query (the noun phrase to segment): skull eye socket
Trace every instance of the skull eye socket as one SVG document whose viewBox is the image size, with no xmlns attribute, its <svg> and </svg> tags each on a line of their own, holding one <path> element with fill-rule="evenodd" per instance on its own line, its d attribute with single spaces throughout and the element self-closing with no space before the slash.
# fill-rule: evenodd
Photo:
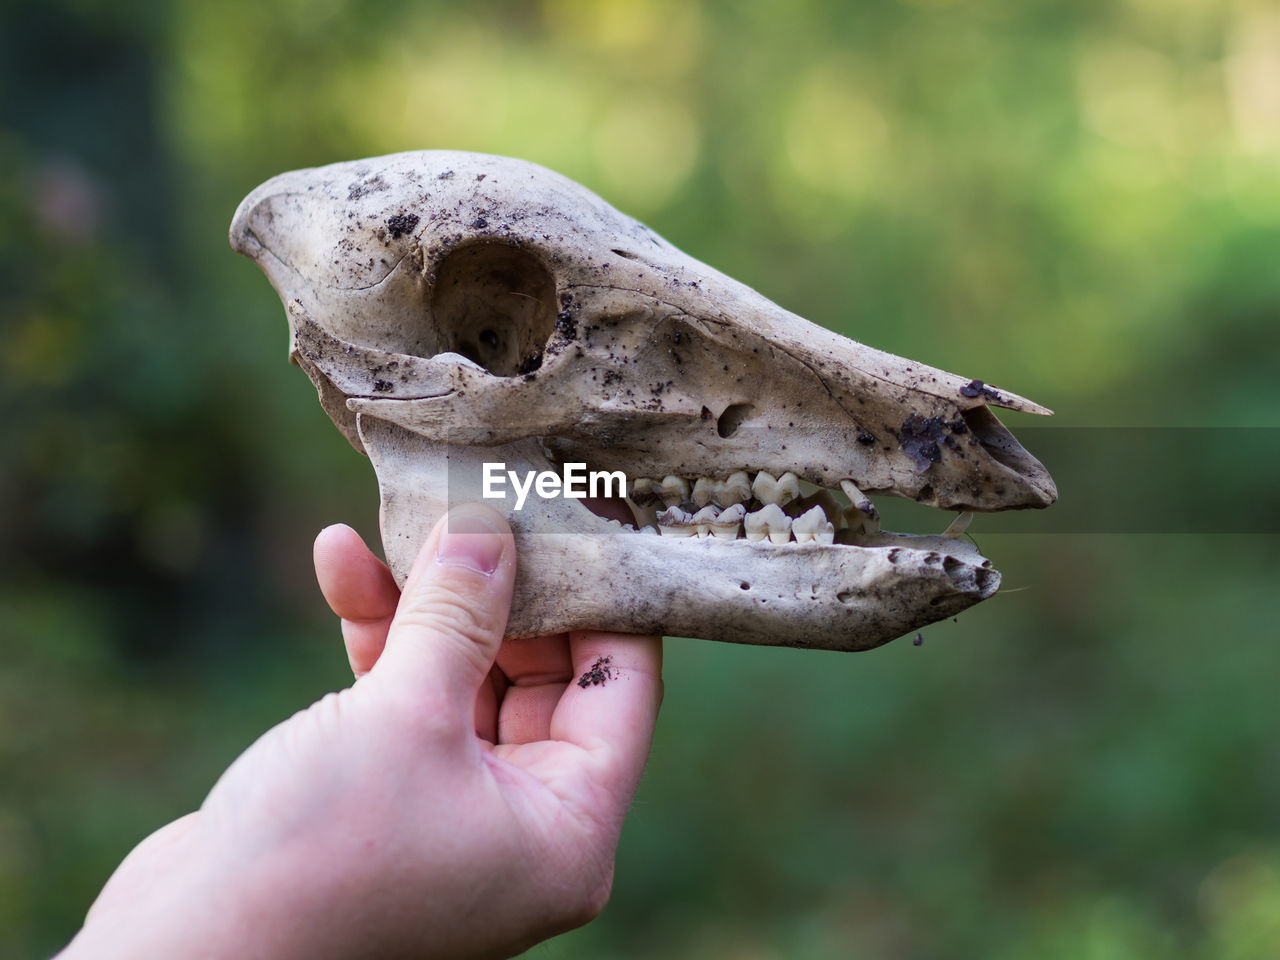
<svg viewBox="0 0 1280 960">
<path fill-rule="evenodd" d="M 437 266 L 431 312 L 438 337 L 437 350 L 461 354 L 495 375 L 507 377 L 534 371 L 541 365 L 543 348 L 555 329 L 555 278 L 537 255 L 521 247 L 500 243 L 478 243 L 452 250 Z"/>
</svg>

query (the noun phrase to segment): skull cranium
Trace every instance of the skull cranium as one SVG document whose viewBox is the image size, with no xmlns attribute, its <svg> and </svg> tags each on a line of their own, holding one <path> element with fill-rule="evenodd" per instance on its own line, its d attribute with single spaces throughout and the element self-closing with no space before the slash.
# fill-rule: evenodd
<svg viewBox="0 0 1280 960">
<path fill-rule="evenodd" d="M 484 463 L 501 463 L 517 473 L 556 470 L 571 462 L 626 474 L 631 483 L 625 503 L 535 497 L 522 511 L 503 501 L 519 545 L 520 567 L 508 633 L 512 638 L 591 628 L 841 650 L 865 649 L 952 614 L 996 592 L 1001 578 L 971 543 L 957 537 L 881 533 L 869 494 L 889 494 L 960 512 L 1047 506 L 1057 498 L 1053 480 L 992 414 L 990 406 L 1049 413 L 1021 397 L 855 343 L 798 317 L 685 254 L 572 181 L 525 161 L 466 153 L 428 150 L 293 172 L 269 180 L 243 200 L 231 228 L 232 245 L 258 263 L 285 302 L 290 323 L 290 357 L 307 371 L 336 426 L 375 464 L 382 498 L 382 533 L 388 564 L 401 583 L 426 532 L 452 501 L 480 498 Z"/>
</svg>

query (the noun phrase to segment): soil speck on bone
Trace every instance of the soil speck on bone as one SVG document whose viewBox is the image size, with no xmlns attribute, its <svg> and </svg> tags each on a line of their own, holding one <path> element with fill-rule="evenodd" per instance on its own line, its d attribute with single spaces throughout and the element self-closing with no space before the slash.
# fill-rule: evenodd
<svg viewBox="0 0 1280 960">
<path fill-rule="evenodd" d="M 975 379 L 958 389 L 960 394 L 968 398 L 976 398 L 980 396 L 985 396 L 988 400 L 1000 401 L 1000 395 L 998 391 L 988 386 L 981 380 Z"/>
<path fill-rule="evenodd" d="M 396 214 L 387 219 L 387 227 L 392 238 L 396 239 L 412 231 L 419 222 L 420 218 L 415 214 Z"/>
<path fill-rule="evenodd" d="M 617 675 L 612 665 L 612 656 L 604 656 L 598 658 L 590 668 L 577 680 L 577 685 L 585 689 L 590 686 L 602 685 Z"/>
<path fill-rule="evenodd" d="M 578 334 L 578 329 L 577 322 L 569 311 L 566 310 L 557 315 L 555 326 L 555 331 L 562 339 L 569 340 L 573 340 L 577 338 Z"/>
<path fill-rule="evenodd" d="M 918 473 L 923 473 L 933 464 L 941 461 L 941 452 L 937 443 L 942 438 L 946 423 L 939 417 L 922 418 L 917 414 L 912 414 L 902 425 L 898 435 L 901 448 L 913 461 Z"/>
<path fill-rule="evenodd" d="M 348 201 L 354 201 L 368 194 L 387 190 L 388 186 L 380 174 L 366 180 L 358 180 L 350 184 L 348 188 Z"/>
</svg>

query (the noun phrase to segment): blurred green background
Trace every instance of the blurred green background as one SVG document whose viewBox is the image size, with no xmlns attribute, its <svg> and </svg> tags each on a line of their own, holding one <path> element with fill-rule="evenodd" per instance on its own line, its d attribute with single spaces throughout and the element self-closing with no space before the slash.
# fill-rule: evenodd
<svg viewBox="0 0 1280 960">
<path fill-rule="evenodd" d="M 284 311 L 258 270 L 228 250 L 225 231 L 238 200 L 261 180 L 288 169 L 407 149 L 447 147 L 520 155 L 578 179 L 690 252 L 801 314 L 882 348 L 1001 385 L 1056 408 L 1055 425 L 1280 427 L 1280 8 L 1268 0 L 958 0 L 739 2 L 545 0 L 540 3 L 49 0 L 0 6 L 0 957 L 41 956 L 65 943 L 113 866 L 150 829 L 197 806 L 217 775 L 260 731 L 348 679 L 338 634 L 312 582 L 309 543 L 321 525 L 344 519 L 377 541 L 373 472 L 329 424 L 303 374 L 286 366 Z M 536 952 L 563 958 L 1263 958 L 1280 956 L 1280 757 L 1275 536 L 984 535 L 981 517 L 973 531 L 1011 589 L 958 619 L 868 654 L 842 655 L 668 641 L 667 700 L 651 764 L 623 840 L 613 903 L 599 921 Z M 1214 493 L 1176 474 L 1123 481 L 1182 486 L 1188 513 L 1213 510 Z"/>
</svg>

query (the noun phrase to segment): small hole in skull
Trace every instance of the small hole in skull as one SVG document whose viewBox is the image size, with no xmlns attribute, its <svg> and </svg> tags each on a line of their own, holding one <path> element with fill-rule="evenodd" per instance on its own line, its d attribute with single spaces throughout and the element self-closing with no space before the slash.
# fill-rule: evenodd
<svg viewBox="0 0 1280 960">
<path fill-rule="evenodd" d="M 742 424 L 753 415 L 754 409 L 751 404 L 740 403 L 731 405 L 724 410 L 717 421 L 717 431 L 719 436 L 726 439 L 735 435 Z"/>
<path fill-rule="evenodd" d="M 544 349 L 555 328 L 556 292 L 552 274 L 536 253 L 514 244 L 482 241 L 454 248 L 439 262 L 435 270 L 429 320 L 437 337 L 432 352 L 456 352 L 468 357 L 493 374 L 506 377 L 528 374 L 540 367 Z"/>
</svg>

